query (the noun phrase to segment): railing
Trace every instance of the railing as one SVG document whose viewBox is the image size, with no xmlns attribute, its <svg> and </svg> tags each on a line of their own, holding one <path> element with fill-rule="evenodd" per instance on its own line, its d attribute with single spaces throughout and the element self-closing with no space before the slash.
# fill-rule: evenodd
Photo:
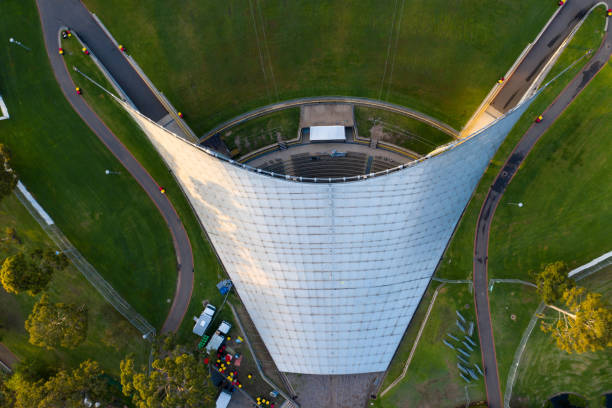
<svg viewBox="0 0 612 408">
<path fill-rule="evenodd" d="M 33 198 L 22 183 L 18 181 L 18 185 L 14 192 L 15 195 L 41 227 L 48 235 L 58 247 L 60 251 L 64 253 L 81 273 L 94 287 L 103 297 L 107 301 L 137 329 L 146 337 L 150 335 L 155 335 L 155 328 L 143 317 L 124 299 L 117 292 L 79 252 Z"/>
</svg>

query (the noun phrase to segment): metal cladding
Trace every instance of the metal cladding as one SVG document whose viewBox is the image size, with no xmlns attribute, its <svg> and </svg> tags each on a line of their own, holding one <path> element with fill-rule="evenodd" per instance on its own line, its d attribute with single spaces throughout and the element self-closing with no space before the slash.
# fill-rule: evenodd
<svg viewBox="0 0 612 408">
<path fill-rule="evenodd" d="M 123 104 L 146 133 L 180 183 L 204 227 L 279 370 L 286 372 L 313 374 L 349 374 L 385 371 L 408 325 L 460 216 L 489 161 L 509 131 L 529 104 L 525 103 L 481 132 L 451 145 L 445 150 L 423 160 L 384 175 L 347 182 L 329 183 L 300 182 L 263 174 L 257 170 L 221 157 L 174 135 Z"/>
</svg>

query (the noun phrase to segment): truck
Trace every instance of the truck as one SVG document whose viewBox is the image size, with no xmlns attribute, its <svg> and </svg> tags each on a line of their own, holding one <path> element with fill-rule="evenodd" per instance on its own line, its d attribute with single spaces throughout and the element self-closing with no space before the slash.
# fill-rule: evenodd
<svg viewBox="0 0 612 408">
<path fill-rule="evenodd" d="M 218 350 L 222 344 L 225 338 L 229 331 L 232 327 L 231 323 L 226 321 L 222 321 L 215 333 L 211 338 L 206 347 L 207 352 L 210 352 L 212 350 Z"/>
<path fill-rule="evenodd" d="M 231 399 L 232 395 L 231 392 L 227 391 L 226 389 L 222 390 L 219 396 L 216 401 L 216 408 L 227 408 Z"/>
<path fill-rule="evenodd" d="M 195 324 L 193 329 L 193 333 L 199 336 L 203 336 L 206 330 L 211 322 L 216 310 L 215 306 L 208 304 L 204 310 L 199 317 L 194 317 Z"/>
</svg>

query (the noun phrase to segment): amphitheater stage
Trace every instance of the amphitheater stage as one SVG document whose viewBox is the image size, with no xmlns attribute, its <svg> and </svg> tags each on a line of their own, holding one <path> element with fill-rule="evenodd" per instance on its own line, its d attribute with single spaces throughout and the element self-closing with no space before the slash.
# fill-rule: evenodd
<svg viewBox="0 0 612 408">
<path fill-rule="evenodd" d="M 397 152 L 381 149 L 372 148 L 368 145 L 355 143 L 323 143 L 319 142 L 292 146 L 287 149 L 273 151 L 256 158 L 246 163 L 251 166 L 282 174 L 301 177 L 347 177 L 366 174 L 389 169 L 414 160 Z M 337 152 L 332 156 L 333 151 Z"/>
</svg>

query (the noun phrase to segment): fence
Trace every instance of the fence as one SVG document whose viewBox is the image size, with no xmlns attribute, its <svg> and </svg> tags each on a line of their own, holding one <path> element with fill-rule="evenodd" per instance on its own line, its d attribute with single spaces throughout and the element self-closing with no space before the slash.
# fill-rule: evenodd
<svg viewBox="0 0 612 408">
<path fill-rule="evenodd" d="M 70 242 L 53 221 L 44 211 L 41 206 L 37 203 L 21 182 L 18 182 L 18 186 L 14 191 L 15 195 L 33 217 L 63 253 L 71 260 L 74 265 L 104 298 L 108 302 L 136 328 L 142 333 L 144 337 L 151 335 L 155 336 L 155 328 L 143 317 L 124 299 L 117 293 L 114 289 L 97 271 L 80 253 Z"/>
</svg>

